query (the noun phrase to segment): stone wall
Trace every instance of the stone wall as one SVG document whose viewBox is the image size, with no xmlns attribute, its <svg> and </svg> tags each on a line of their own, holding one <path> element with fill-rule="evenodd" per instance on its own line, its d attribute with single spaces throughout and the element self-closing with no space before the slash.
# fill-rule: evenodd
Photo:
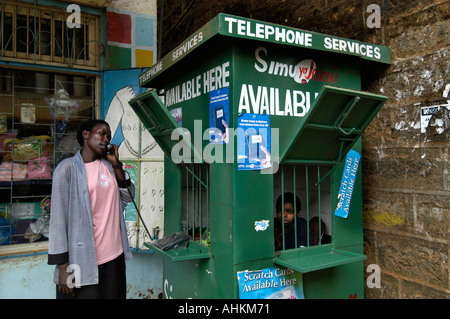
<svg viewBox="0 0 450 319">
<path fill-rule="evenodd" d="M 313 1 L 275 0 L 261 1 L 253 0 L 193 1 L 165 0 L 161 49 L 162 56 L 219 13 L 222 12 L 362 41 L 391 47 L 392 65 L 384 70 L 375 70 L 363 78 L 363 90 L 387 95 L 389 100 L 373 121 L 363 136 L 363 198 L 366 265 L 377 264 L 381 270 L 381 288 L 366 288 L 366 298 L 450 298 L 450 280 L 448 262 L 450 221 L 449 126 L 449 113 L 444 104 L 450 104 L 443 95 L 446 84 L 450 83 L 449 34 L 450 1 L 446 0 L 321 0 Z M 366 12 L 369 4 L 377 4 L 381 10 L 381 28 L 368 28 L 367 20 L 372 12 Z M 421 107 L 442 105 L 440 111 L 432 116 L 427 128 L 421 129 Z M 159 21 L 162 0 L 158 0 Z"/>
<path fill-rule="evenodd" d="M 392 49 L 392 64 L 376 83 L 371 83 L 367 89 L 374 92 L 381 92 L 391 98 L 364 134 L 363 171 L 365 252 L 368 256 L 368 263 L 379 264 L 382 272 L 381 289 L 366 289 L 366 298 L 450 298 L 448 258 L 449 254 L 450 196 L 448 163 L 450 130 L 449 112 L 443 105 L 440 112 L 434 114 L 427 128 L 421 129 L 421 107 L 449 104 L 443 94 L 446 84 L 450 83 L 449 36 L 450 1 L 444 1 L 388 1 L 384 1 L 382 8 L 383 27 L 367 37 L 367 42 L 382 43 Z M 407 7 L 400 6 L 405 2 L 409 3 Z"/>
</svg>

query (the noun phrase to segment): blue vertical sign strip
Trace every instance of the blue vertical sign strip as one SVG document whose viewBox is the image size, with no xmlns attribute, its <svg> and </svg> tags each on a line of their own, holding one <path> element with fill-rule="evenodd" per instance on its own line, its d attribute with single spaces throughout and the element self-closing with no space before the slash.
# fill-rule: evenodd
<svg viewBox="0 0 450 319">
<path fill-rule="evenodd" d="M 209 121 L 210 133 L 210 143 L 217 144 L 222 144 L 227 143 L 226 134 L 226 130 L 229 126 L 229 88 L 224 88 L 213 91 L 210 92 L 209 107 L 210 116 Z"/>
<path fill-rule="evenodd" d="M 354 189 L 356 178 L 356 174 L 359 166 L 360 158 L 360 154 L 354 150 L 350 150 L 347 154 L 344 169 L 342 176 L 341 183 L 338 195 L 338 203 L 335 211 L 335 215 L 343 218 L 347 218 L 349 213 L 350 206 L 352 195 Z"/>
</svg>

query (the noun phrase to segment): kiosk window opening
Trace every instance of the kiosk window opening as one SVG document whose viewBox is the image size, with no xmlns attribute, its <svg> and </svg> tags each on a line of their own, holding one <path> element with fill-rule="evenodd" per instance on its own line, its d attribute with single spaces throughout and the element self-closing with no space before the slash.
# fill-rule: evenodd
<svg viewBox="0 0 450 319">
<path fill-rule="evenodd" d="M 331 243 L 332 235 L 331 190 L 331 174 L 326 175 L 332 167 L 319 165 L 285 165 L 280 165 L 280 169 L 274 177 L 274 205 L 275 251 L 281 251 L 303 247 L 316 246 Z"/>
<path fill-rule="evenodd" d="M 191 237 L 191 239 L 203 245 L 208 246 L 210 241 L 210 188 L 209 164 L 185 164 L 181 166 L 182 188 L 182 202 L 181 231 L 185 233 Z"/>
</svg>

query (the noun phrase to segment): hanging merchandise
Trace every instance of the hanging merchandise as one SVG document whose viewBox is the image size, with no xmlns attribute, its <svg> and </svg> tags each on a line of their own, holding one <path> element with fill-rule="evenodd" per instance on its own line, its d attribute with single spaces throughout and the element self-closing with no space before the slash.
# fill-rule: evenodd
<svg viewBox="0 0 450 319">
<path fill-rule="evenodd" d="M 48 238 L 49 234 L 48 233 L 50 214 L 50 204 L 51 202 L 50 197 L 47 197 L 42 200 L 40 204 L 41 212 L 40 216 L 35 222 L 31 223 L 29 227 L 26 231 L 24 237 L 30 241 L 30 243 L 39 240 L 43 236 Z"/>
<path fill-rule="evenodd" d="M 69 94 L 64 88 L 60 88 L 56 93 L 54 98 L 45 98 L 47 104 L 50 108 L 50 113 L 56 125 L 56 133 L 58 137 L 62 137 L 62 134 L 64 134 L 72 116 L 77 112 L 79 107 L 81 104 L 79 100 L 71 100 Z"/>
</svg>

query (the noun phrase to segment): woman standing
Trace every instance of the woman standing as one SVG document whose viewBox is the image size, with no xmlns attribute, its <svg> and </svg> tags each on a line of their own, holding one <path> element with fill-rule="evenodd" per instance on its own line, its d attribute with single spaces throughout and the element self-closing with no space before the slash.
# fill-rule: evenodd
<svg viewBox="0 0 450 319">
<path fill-rule="evenodd" d="M 129 247 L 123 212 L 126 206 L 131 200 L 135 190 L 127 172 L 123 171 L 122 165 L 117 156 L 117 145 L 113 145 L 113 150 L 109 153 L 107 149 L 111 139 L 111 131 L 108 123 L 102 120 L 91 120 L 81 124 L 77 134 L 77 140 L 82 148 L 72 157 L 64 160 L 58 165 L 53 174 L 49 236 L 48 264 L 56 265 L 54 281 L 57 285 L 56 298 L 126 298 L 126 288 L 125 261 L 131 259 L 131 252 Z"/>
</svg>

